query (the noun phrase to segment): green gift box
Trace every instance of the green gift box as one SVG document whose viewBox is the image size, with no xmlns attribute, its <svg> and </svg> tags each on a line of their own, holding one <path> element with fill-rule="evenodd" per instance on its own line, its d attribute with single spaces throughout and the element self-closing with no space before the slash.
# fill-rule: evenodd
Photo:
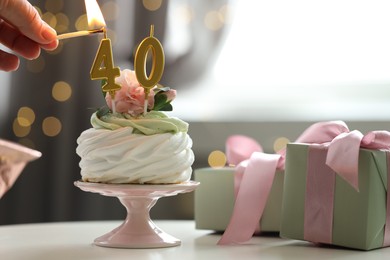
<svg viewBox="0 0 390 260">
<path fill-rule="evenodd" d="M 386 219 L 387 183 L 387 155 L 385 151 L 364 149 L 361 148 L 359 154 L 358 176 L 359 180 L 359 191 L 356 190 L 343 179 L 336 174 L 334 183 L 333 206 L 333 216 L 331 230 L 331 244 L 355 249 L 368 250 L 383 247 Z M 285 178 L 282 208 L 281 229 L 280 234 L 282 237 L 301 240 L 305 240 L 305 227 L 304 223 L 305 213 L 305 203 L 307 187 L 306 186 L 308 173 L 308 160 L 309 148 L 313 150 L 313 145 L 303 144 L 288 144 L 285 167 Z M 313 226 L 306 226 L 306 228 L 320 229 L 323 227 Z M 325 157 L 322 162 L 325 163 Z"/>
<path fill-rule="evenodd" d="M 224 231 L 228 225 L 233 211 L 235 199 L 234 190 L 234 168 L 206 168 L 196 169 L 194 173 L 194 179 L 200 183 L 195 192 L 195 221 L 197 229 L 205 229 L 219 231 Z M 276 173 L 263 215 L 260 221 L 260 230 L 266 232 L 279 232 L 280 228 L 281 212 L 283 185 L 284 175 L 282 171 L 277 171 Z"/>
</svg>

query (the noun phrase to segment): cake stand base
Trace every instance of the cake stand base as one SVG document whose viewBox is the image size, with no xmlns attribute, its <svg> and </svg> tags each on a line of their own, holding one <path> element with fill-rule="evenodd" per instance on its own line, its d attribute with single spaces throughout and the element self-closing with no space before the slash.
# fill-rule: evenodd
<svg viewBox="0 0 390 260">
<path fill-rule="evenodd" d="M 150 210 L 156 203 L 159 198 L 176 195 L 180 193 L 192 192 L 199 184 L 198 182 L 190 181 L 178 184 L 156 185 L 126 184 L 109 184 L 93 183 L 77 181 L 73 184 L 84 191 L 98 193 L 106 196 L 117 197 L 127 210 L 127 216 L 124 222 L 119 226 L 108 233 L 95 239 L 94 244 L 105 247 L 130 248 L 156 248 L 177 246 L 181 244 L 180 240 L 166 233 L 156 226 L 150 218 Z"/>
</svg>

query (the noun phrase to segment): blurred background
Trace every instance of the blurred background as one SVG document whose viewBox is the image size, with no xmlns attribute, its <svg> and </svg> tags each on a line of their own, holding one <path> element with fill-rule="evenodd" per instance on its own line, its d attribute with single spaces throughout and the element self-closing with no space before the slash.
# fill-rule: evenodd
<svg viewBox="0 0 390 260">
<path fill-rule="evenodd" d="M 141 40 L 149 35 L 150 24 L 155 24 L 155 35 L 164 45 L 166 64 L 162 84 L 178 90 L 178 96 L 173 103 L 174 111 L 169 113 L 190 123 L 190 134 L 194 142 L 193 148 L 196 158 L 193 168 L 207 167 L 209 154 L 215 150 L 224 150 L 225 139 L 231 134 L 244 134 L 257 139 L 267 152 L 275 152 L 294 139 L 313 122 L 327 120 L 345 120 L 351 129 L 358 129 L 364 133 L 370 130 L 390 130 L 390 35 L 388 31 L 390 2 L 377 0 L 332 0 L 324 1 L 302 0 L 239 0 L 98 0 L 109 29 L 108 36 L 113 42 L 114 61 L 116 66 L 133 69 L 134 51 Z M 35 61 L 22 61 L 19 71 L 11 73 L 0 72 L 0 138 L 17 142 L 42 152 L 42 158 L 27 165 L 15 185 L 0 201 L 0 224 L 57 221 L 107 219 L 123 219 L 126 211 L 117 199 L 84 192 L 73 186 L 73 181 L 80 179 L 79 159 L 75 152 L 76 140 L 82 131 L 90 127 L 89 119 L 93 111 L 104 104 L 98 81 L 91 81 L 89 73 L 101 36 L 94 35 L 61 41 L 59 48 L 52 52 L 45 52 Z M 39 11 L 44 20 L 61 33 L 87 29 L 84 0 L 36 0 L 31 2 Z M 153 219 L 193 219 L 193 193 L 161 199 L 152 210 L 151 215 Z"/>
</svg>

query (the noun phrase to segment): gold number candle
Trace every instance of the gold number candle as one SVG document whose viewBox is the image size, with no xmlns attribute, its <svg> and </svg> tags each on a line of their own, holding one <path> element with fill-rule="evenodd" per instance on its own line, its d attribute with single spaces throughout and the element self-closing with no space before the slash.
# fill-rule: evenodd
<svg viewBox="0 0 390 260">
<path fill-rule="evenodd" d="M 162 76 L 165 62 L 165 58 L 162 45 L 158 39 L 154 37 L 154 25 L 151 25 L 150 32 L 150 36 L 146 38 L 141 42 L 136 51 L 134 63 L 134 68 L 137 80 L 144 89 L 145 95 L 145 102 L 144 113 L 146 113 L 147 107 L 147 101 L 150 90 L 159 82 Z M 152 53 L 152 64 L 151 71 L 148 77 L 146 69 L 147 57 L 150 50 Z"/>
<path fill-rule="evenodd" d="M 107 38 L 105 33 L 105 38 L 101 40 L 99 48 L 94 61 L 91 69 L 90 74 L 92 80 L 105 79 L 106 83 L 102 87 L 102 92 L 109 92 L 114 101 L 115 93 L 116 91 L 121 89 L 121 86 L 115 83 L 115 78 L 120 75 L 120 71 L 118 67 L 114 67 L 113 57 L 112 53 L 111 40 Z"/>
</svg>

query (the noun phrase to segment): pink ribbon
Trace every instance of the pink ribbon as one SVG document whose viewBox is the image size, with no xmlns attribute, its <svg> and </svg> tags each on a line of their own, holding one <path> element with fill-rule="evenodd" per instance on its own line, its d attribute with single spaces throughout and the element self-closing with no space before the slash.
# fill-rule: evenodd
<svg viewBox="0 0 390 260">
<path fill-rule="evenodd" d="M 304 239 L 313 242 L 332 244 L 333 215 L 335 175 L 337 174 L 346 181 L 358 192 L 359 188 L 358 179 L 358 161 L 360 148 L 375 149 L 390 149 L 390 133 L 386 131 L 372 131 L 365 135 L 356 130 L 353 131 L 341 133 L 329 143 L 324 145 L 312 145 L 309 147 L 307 171 L 305 203 L 304 224 Z M 384 245 L 390 245 L 390 191 L 387 194 L 387 211 L 385 229 Z M 388 163 L 388 172 L 390 167 Z M 389 172 L 387 177 L 390 178 Z"/>
<path fill-rule="evenodd" d="M 218 243 L 219 245 L 238 244 L 248 241 L 253 235 L 258 227 L 262 215 L 265 207 L 277 168 L 278 169 L 284 170 L 285 153 L 285 149 L 275 154 L 264 154 L 260 145 L 254 140 L 246 136 L 235 135 L 227 139 L 226 146 L 226 151 L 229 163 L 237 165 L 235 177 L 235 187 L 236 199 L 231 219 L 222 237 Z M 329 122 L 322 122 L 314 124 L 304 131 L 296 141 L 299 143 L 314 143 L 323 144 L 331 142 L 329 148 L 326 159 L 326 163 L 332 169 L 338 173 L 356 189 L 358 188 L 358 173 L 357 171 L 359 146 L 374 149 L 386 149 L 390 143 L 390 135 L 385 131 L 379 131 L 371 132 L 364 136 L 357 131 L 350 132 L 346 124 L 341 121 L 331 121 Z M 325 208 L 333 207 L 333 202 Z M 318 215 L 317 212 L 312 215 Z M 328 223 L 327 226 L 332 225 Z"/>
<path fill-rule="evenodd" d="M 330 244 L 332 240 L 333 214 L 333 201 L 335 189 L 335 172 L 329 167 L 325 163 L 327 152 L 326 146 L 320 145 L 311 145 L 308 152 L 305 202 L 304 223 L 304 239 L 308 241 L 325 243 Z"/>
<path fill-rule="evenodd" d="M 253 235 L 257 229 L 266 204 L 276 171 L 278 169 L 284 170 L 285 153 L 285 149 L 273 155 L 262 153 L 262 148 L 254 139 L 240 135 L 230 136 L 226 142 L 226 151 L 229 163 L 237 165 L 235 177 L 235 188 L 236 200 L 231 219 L 222 237 L 218 243 L 219 245 L 238 244 L 248 241 Z M 349 131 L 347 127 L 342 121 L 335 121 L 333 122 L 323 122 L 312 125 L 306 130 L 302 134 L 296 141 L 309 143 L 320 142 L 328 142 L 341 133 Z M 255 152 L 256 156 L 252 156 Z"/>
<path fill-rule="evenodd" d="M 235 189 L 236 201 L 230 222 L 218 244 L 223 245 L 241 243 L 250 239 L 258 227 L 260 219 L 263 213 L 268 196 L 270 191 L 277 166 L 279 161 L 280 155 L 270 154 L 263 153 L 263 149 L 254 139 L 240 135 L 235 135 L 228 138 L 226 142 L 226 152 L 229 163 L 237 165 L 235 175 Z"/>
<path fill-rule="evenodd" d="M 387 166 L 387 190 L 386 215 L 386 223 L 385 225 L 383 246 L 386 247 L 386 246 L 390 246 L 390 190 L 389 192 L 390 184 L 390 153 L 388 152 L 386 152 Z"/>
<path fill-rule="evenodd" d="M 341 134 L 332 140 L 330 144 L 326 159 L 326 164 L 351 185 L 354 189 L 358 191 L 358 168 L 359 150 L 360 148 L 375 149 L 375 150 L 382 149 L 386 150 L 390 149 L 390 132 L 386 131 L 372 131 L 364 135 L 360 132 L 356 130 L 350 132 Z"/>
</svg>

